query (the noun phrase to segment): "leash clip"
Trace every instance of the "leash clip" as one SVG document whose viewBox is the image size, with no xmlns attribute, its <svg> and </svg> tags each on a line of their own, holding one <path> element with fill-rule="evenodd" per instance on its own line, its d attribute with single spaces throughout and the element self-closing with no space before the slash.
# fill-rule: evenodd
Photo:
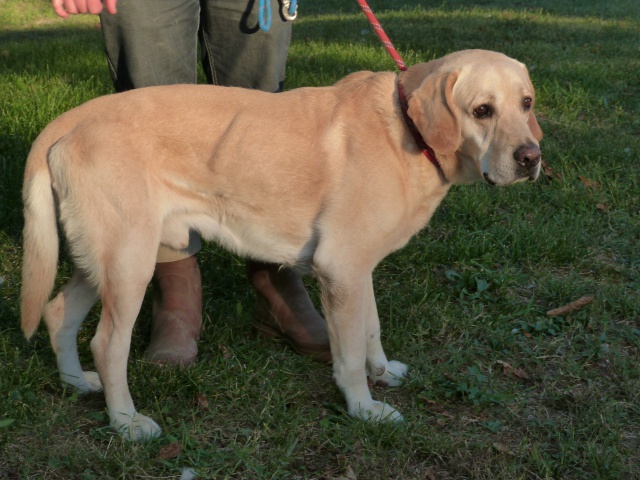
<svg viewBox="0 0 640 480">
<path fill-rule="evenodd" d="M 284 18 L 289 21 L 294 21 L 297 17 L 297 1 L 294 2 L 293 13 L 290 12 L 291 4 L 291 0 L 282 0 L 281 12 Z"/>
</svg>

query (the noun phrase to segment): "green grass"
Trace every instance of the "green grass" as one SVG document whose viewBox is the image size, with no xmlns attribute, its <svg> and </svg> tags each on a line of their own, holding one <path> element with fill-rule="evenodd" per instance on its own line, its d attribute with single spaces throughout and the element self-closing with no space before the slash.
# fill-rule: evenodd
<svg viewBox="0 0 640 480">
<path fill-rule="evenodd" d="M 142 361 L 150 309 L 145 305 L 135 332 L 129 366 L 131 391 L 139 410 L 154 417 L 164 429 L 164 437 L 144 445 L 123 443 L 108 427 L 102 396 L 79 397 L 59 385 L 54 359 L 44 327 L 29 344 L 22 337 L 18 326 L 22 219 L 20 193 L 24 161 L 34 137 L 53 118 L 84 101 L 112 91 L 95 17 L 56 20 L 46 0 L 3 0 L 0 9 L 0 478 L 179 478 L 182 468 L 193 468 L 204 478 L 336 478 L 353 472 L 360 479 L 640 479 L 640 167 L 640 3 L 634 0 L 538 0 L 523 2 L 501 0 L 428 2 L 374 1 L 370 4 L 409 65 L 467 47 L 499 50 L 528 64 L 537 93 L 537 111 L 545 136 L 542 143 L 544 160 L 562 178 L 542 176 L 538 183 L 501 189 L 480 185 L 452 189 L 428 227 L 378 267 L 374 276 L 385 345 L 389 356 L 410 364 L 412 376 L 403 388 L 373 389 L 373 395 L 398 407 L 407 420 L 400 426 L 377 426 L 349 419 L 328 367 L 303 359 L 282 347 L 255 339 L 250 330 L 252 294 L 244 277 L 243 262 L 210 245 L 200 255 L 203 274 L 205 327 L 197 366 L 183 372 L 155 368 Z M 394 66 L 353 1 L 301 2 L 289 59 L 287 87 L 331 84 L 355 69 L 394 70 Z M 595 301 L 569 317 L 549 317 L 545 311 L 589 294 Z M 88 345 L 98 315 L 94 309 L 80 337 L 80 356 L 85 367 L 93 365 Z M 177 456 L 160 454 L 163 447 L 178 442 L 183 448 Z M 71 272 L 66 262 L 58 275 L 61 285 Z"/>
</svg>

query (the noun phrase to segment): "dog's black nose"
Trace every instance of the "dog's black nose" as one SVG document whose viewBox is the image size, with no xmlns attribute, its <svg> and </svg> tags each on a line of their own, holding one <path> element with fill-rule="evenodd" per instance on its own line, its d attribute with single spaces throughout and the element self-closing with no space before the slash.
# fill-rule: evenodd
<svg viewBox="0 0 640 480">
<path fill-rule="evenodd" d="M 533 144 L 529 144 L 525 145 L 522 145 L 516 149 L 514 153 L 514 157 L 517 163 L 528 170 L 533 168 L 537 166 L 541 159 L 541 153 L 540 149 L 537 145 Z"/>
</svg>

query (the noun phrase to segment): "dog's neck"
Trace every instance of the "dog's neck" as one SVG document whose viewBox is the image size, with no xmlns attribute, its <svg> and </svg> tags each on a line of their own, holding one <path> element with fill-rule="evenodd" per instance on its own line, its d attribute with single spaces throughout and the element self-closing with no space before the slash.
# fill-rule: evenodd
<svg viewBox="0 0 640 480">
<path fill-rule="evenodd" d="M 433 150 L 426 142 L 418 130 L 414 122 L 408 114 L 408 100 L 405 93 L 404 88 L 400 82 L 397 82 L 398 96 L 401 109 L 405 121 L 416 143 L 424 155 L 439 171 L 443 176 L 444 173 L 440 164 Z"/>
</svg>

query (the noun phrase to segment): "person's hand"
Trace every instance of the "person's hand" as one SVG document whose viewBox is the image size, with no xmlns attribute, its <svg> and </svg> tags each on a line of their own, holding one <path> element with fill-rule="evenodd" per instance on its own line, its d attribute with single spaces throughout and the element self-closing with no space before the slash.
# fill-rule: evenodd
<svg viewBox="0 0 640 480">
<path fill-rule="evenodd" d="M 62 18 L 66 18 L 71 14 L 79 14 L 83 13 L 98 14 L 103 10 L 103 6 L 106 7 L 107 11 L 112 14 L 116 14 L 116 6 L 117 0 L 52 0 L 52 6 L 56 14 Z"/>
</svg>

